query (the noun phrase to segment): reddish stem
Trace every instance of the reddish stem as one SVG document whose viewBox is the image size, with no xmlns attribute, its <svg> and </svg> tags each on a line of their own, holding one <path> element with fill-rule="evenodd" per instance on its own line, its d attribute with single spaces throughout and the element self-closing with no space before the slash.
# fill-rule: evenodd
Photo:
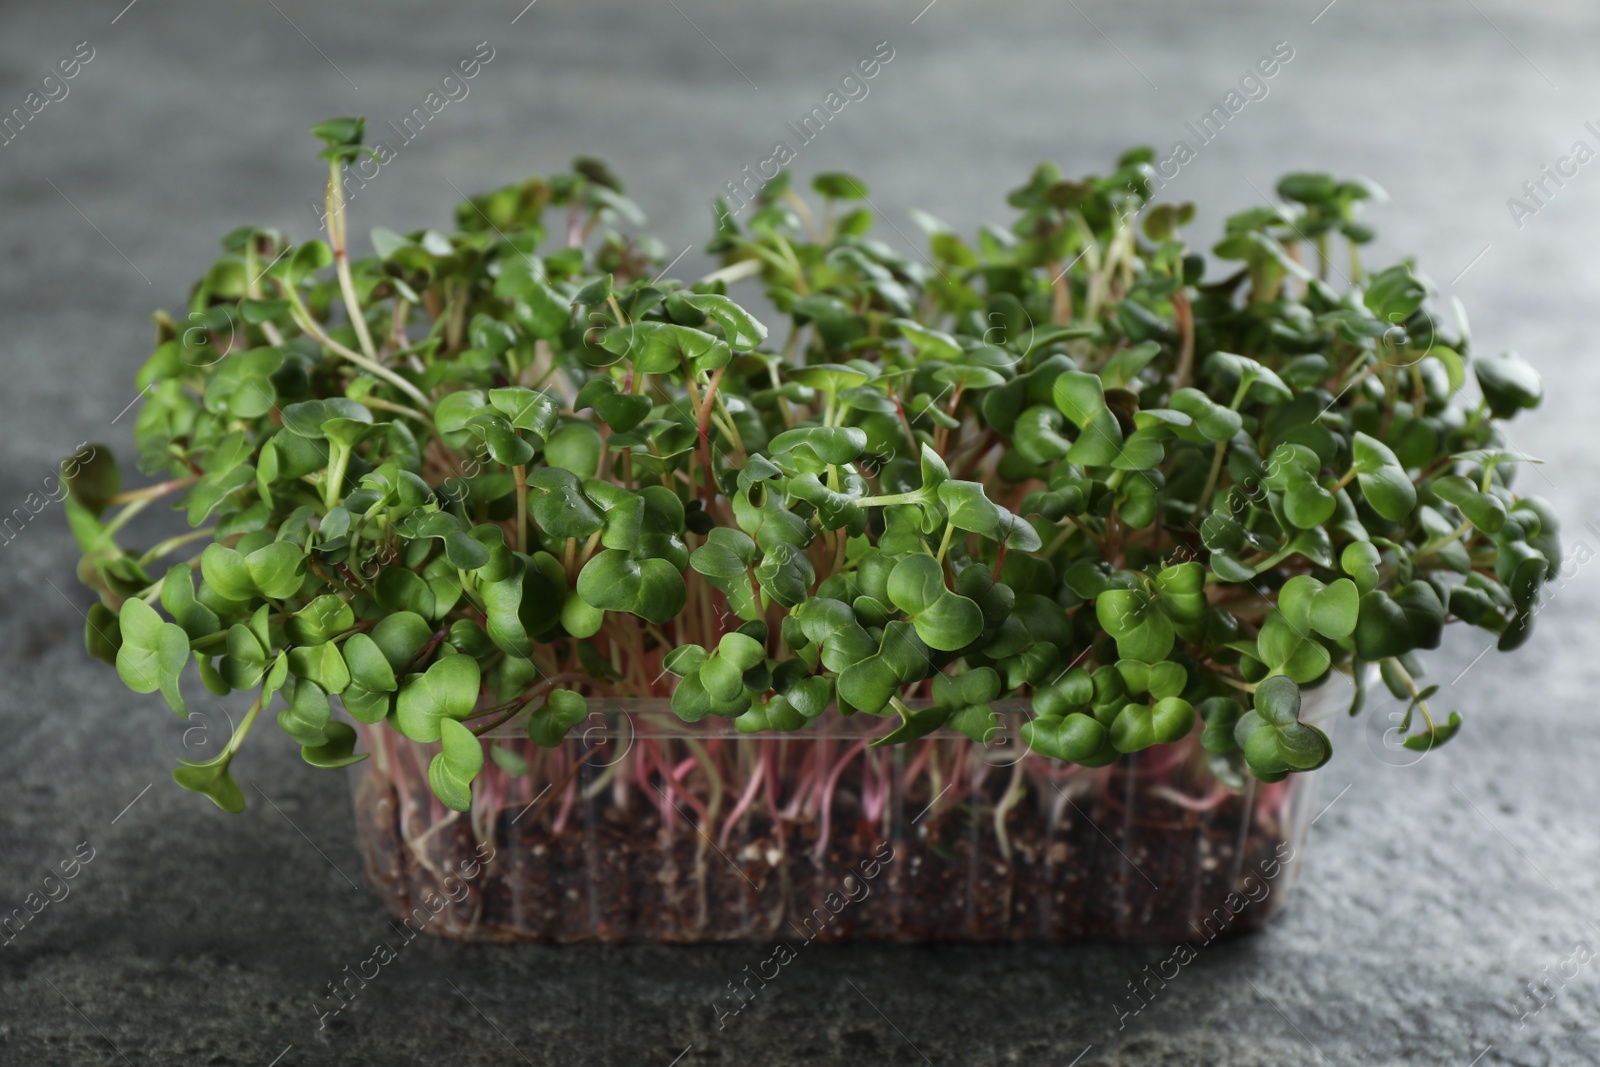
<svg viewBox="0 0 1600 1067">
<path fill-rule="evenodd" d="M 838 780 L 844 770 L 855 757 L 866 749 L 870 739 L 862 739 L 849 749 L 843 758 L 838 761 L 824 781 L 821 796 L 821 824 L 818 840 L 813 854 L 816 859 L 821 860 L 826 854 L 826 849 L 831 827 L 831 810 L 834 791 Z"/>
</svg>

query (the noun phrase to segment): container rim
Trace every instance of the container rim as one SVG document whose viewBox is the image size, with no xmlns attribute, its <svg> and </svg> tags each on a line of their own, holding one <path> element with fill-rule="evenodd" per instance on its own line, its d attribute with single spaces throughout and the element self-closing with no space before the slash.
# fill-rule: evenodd
<svg viewBox="0 0 1600 1067">
<path fill-rule="evenodd" d="M 694 723 L 684 722 L 672 711 L 670 699 L 659 697 L 636 698 L 589 696 L 589 717 L 573 730 L 585 742 L 609 739 L 692 740 L 739 739 L 769 743 L 779 741 L 808 742 L 878 739 L 899 726 L 899 717 L 862 713 L 842 718 L 834 704 L 802 729 L 740 732 L 732 719 L 711 716 Z M 1335 668 L 1315 687 L 1304 690 L 1302 721 L 1316 726 L 1327 722 L 1349 707 L 1356 690 L 1354 680 L 1347 668 Z M 525 739 L 528 713 L 523 712 L 479 736 L 485 740 Z M 1028 699 L 1005 699 L 989 704 L 1003 720 L 1027 720 L 1035 717 Z M 921 739 L 976 742 L 961 732 L 942 727 Z M 917 710 L 934 705 L 930 699 L 905 700 L 908 708 Z M 1363 667 L 1364 683 L 1369 687 L 1376 678 L 1376 668 L 1369 664 Z M 1011 732 L 1002 727 L 996 738 L 1002 746 Z M 983 747 L 991 747 L 995 742 L 985 741 Z"/>
</svg>

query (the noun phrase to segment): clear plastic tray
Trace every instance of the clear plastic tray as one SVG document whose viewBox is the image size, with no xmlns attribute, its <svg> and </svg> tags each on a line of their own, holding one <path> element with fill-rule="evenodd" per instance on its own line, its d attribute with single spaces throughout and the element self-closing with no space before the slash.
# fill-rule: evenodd
<svg viewBox="0 0 1600 1067">
<path fill-rule="evenodd" d="M 368 880 L 393 914 L 410 928 L 453 939 L 487 941 L 1013 941 L 1207 941 L 1259 926 L 1280 909 L 1296 876 L 1312 807 L 1316 773 L 1231 789 L 1212 773 L 1198 734 L 1092 770 L 1031 755 L 1017 732 L 1029 713 L 1024 703 L 996 704 L 1002 727 L 986 745 L 943 731 L 908 745 L 874 748 L 868 743 L 894 725 L 874 717 L 830 715 L 803 733 L 742 735 L 725 719 L 685 725 L 659 700 L 590 700 L 592 714 L 556 749 L 541 749 L 510 723 L 483 738 L 520 756 L 529 773 L 514 774 L 487 758 L 470 813 L 447 810 L 429 792 L 426 769 L 436 746 L 417 746 L 385 728 L 360 727 L 367 759 L 353 768 L 353 788 Z M 1329 722 L 1350 704 L 1351 680 L 1338 674 L 1305 696 L 1304 719 Z"/>
</svg>

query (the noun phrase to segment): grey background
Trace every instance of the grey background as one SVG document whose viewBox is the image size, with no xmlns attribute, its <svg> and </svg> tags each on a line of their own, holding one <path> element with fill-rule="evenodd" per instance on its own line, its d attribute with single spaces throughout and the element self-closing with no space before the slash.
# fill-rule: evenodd
<svg viewBox="0 0 1600 1067">
<path fill-rule="evenodd" d="M 521 3 L 423 4 L 98 2 L 0 7 L 0 111 L 9 111 L 81 40 L 96 58 L 0 155 L 1 512 L 20 503 L 80 441 L 111 440 L 126 460 L 133 375 L 150 348 L 149 310 L 176 307 L 228 228 L 251 221 L 309 236 L 322 175 L 306 127 L 329 115 L 364 112 L 376 127 L 407 114 L 479 40 L 496 49 L 484 72 L 352 203 L 352 232 L 448 223 L 456 192 L 489 188 L 593 152 L 613 162 L 689 276 L 706 267 L 707 200 L 883 39 L 895 57 L 793 165 L 798 175 L 845 168 L 869 180 L 875 203 L 908 233 L 913 205 L 966 229 L 1006 214 L 1002 196 L 1045 157 L 1075 173 L 1102 168 L 1129 143 L 1170 144 L 1278 40 L 1296 55 L 1168 191 L 1205 204 L 1192 234 L 1209 244 L 1223 214 L 1253 204 L 1287 168 L 1367 173 L 1394 196 L 1371 216 L 1385 234 L 1376 258 L 1413 252 L 1443 292 L 1469 305 L 1480 351 L 1517 347 L 1546 375 L 1546 406 L 1512 428 L 1515 444 L 1550 461 L 1522 484 L 1559 504 L 1571 557 L 1530 646 L 1514 658 L 1483 657 L 1478 634 L 1453 634 L 1433 673 L 1469 723 L 1451 747 L 1409 767 L 1383 756 L 1381 716 L 1346 724 L 1321 786 L 1334 805 L 1313 829 L 1305 879 L 1289 913 L 1261 936 L 1208 948 L 1147 1010 L 1117 1027 L 1118 992 L 1166 949 L 1007 947 L 816 948 L 722 1033 L 708 1004 L 758 951 L 750 947 L 493 948 L 417 942 L 324 1032 L 311 1004 L 387 930 L 374 896 L 361 885 L 345 778 L 304 768 L 289 742 L 263 729 L 234 766 L 253 804 L 230 818 L 167 779 L 187 725 L 223 731 L 220 713 L 185 725 L 83 654 L 75 553 L 54 505 L 0 552 L 0 907 L 11 910 L 85 839 L 97 852 L 72 889 L 0 953 L 0 1064 L 673 1063 L 1071 1064 L 1157 1064 L 1600 1063 L 1599 962 L 1584 966 L 1537 1015 L 1523 984 L 1600 938 L 1591 923 L 1600 874 L 1593 691 L 1600 620 L 1584 605 L 1598 581 L 1584 562 L 1600 544 L 1593 460 L 1599 162 L 1589 164 L 1519 229 L 1505 201 L 1568 149 L 1600 115 L 1599 11 L 1585 3 L 1312 1 L 1207 5 L 894 0 L 870 5 L 539 0 L 512 25 Z"/>
</svg>

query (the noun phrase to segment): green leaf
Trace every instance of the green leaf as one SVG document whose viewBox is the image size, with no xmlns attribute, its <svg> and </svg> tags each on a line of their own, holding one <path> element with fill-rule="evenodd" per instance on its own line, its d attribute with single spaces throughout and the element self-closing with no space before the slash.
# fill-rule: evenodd
<svg viewBox="0 0 1600 1067">
<path fill-rule="evenodd" d="M 413 741 L 426 742 L 440 740 L 441 720 L 460 721 L 470 716 L 478 699 L 481 677 L 478 663 L 467 655 L 450 655 L 439 660 L 423 674 L 410 676 L 400 690 L 396 705 L 395 727 Z"/>
<path fill-rule="evenodd" d="M 303 401 L 288 405 L 281 411 L 284 428 L 293 434 L 311 440 L 328 440 L 344 444 L 354 443 L 352 438 L 366 432 L 361 427 L 373 424 L 373 415 L 365 406 L 354 400 L 341 397 Z"/>
<path fill-rule="evenodd" d="M 1095 601 L 1096 617 L 1101 627 L 1116 640 L 1119 657 L 1147 662 L 1158 662 L 1165 659 L 1175 639 L 1175 631 L 1171 622 L 1142 590 L 1112 589 L 1100 594 Z"/>
<path fill-rule="evenodd" d="M 558 689 L 551 692 L 543 706 L 531 714 L 528 723 L 528 736 L 542 747 L 553 748 L 559 745 L 573 726 L 589 717 L 587 701 L 581 695 L 567 689 Z"/>
<path fill-rule="evenodd" d="M 1492 414 L 1497 418 L 1508 419 L 1521 410 L 1537 407 L 1542 398 L 1542 383 L 1535 369 L 1515 353 L 1506 353 L 1500 356 L 1480 357 L 1473 360 L 1472 366 L 1483 394 Z"/>
<path fill-rule="evenodd" d="M 705 543 L 691 555 L 691 567 L 708 578 L 725 581 L 748 577 L 747 571 L 756 556 L 756 546 L 753 540 L 741 531 L 724 527 L 716 527 L 711 530 Z"/>
<path fill-rule="evenodd" d="M 217 758 L 203 762 L 180 760 L 184 765 L 173 770 L 172 778 L 181 787 L 207 796 L 220 808 L 235 815 L 245 810 L 246 804 L 243 792 L 231 776 L 228 769 L 234 754 L 230 749 Z"/>
<path fill-rule="evenodd" d="M 249 626 L 237 623 L 230 627 L 225 640 L 225 651 L 220 663 L 219 672 L 223 680 L 234 689 L 253 688 L 267 671 L 268 649 L 263 646 Z"/>
<path fill-rule="evenodd" d="M 529 512 L 538 528 L 557 539 L 586 538 L 598 531 L 606 524 L 606 520 L 580 488 L 577 476 L 567 469 L 545 468 L 535 472 L 528 480 L 530 498 Z"/>
<path fill-rule="evenodd" d="M 605 423 L 619 433 L 625 433 L 639 425 L 651 412 L 653 404 L 649 397 L 621 393 L 614 379 L 602 376 L 596 376 L 588 381 L 579 391 L 573 406 L 574 412 L 591 406 Z"/>
<path fill-rule="evenodd" d="M 755 704 L 735 720 L 736 728 L 742 733 L 753 733 L 771 730 L 789 731 L 803 728 L 808 722 L 808 718 L 793 707 L 784 696 L 779 695 L 764 704 Z"/>
<path fill-rule="evenodd" d="M 356 145 L 362 142 L 365 117 L 340 117 L 322 121 L 311 127 L 311 133 L 331 147 L 346 145 Z"/>
<path fill-rule="evenodd" d="M 85 619 L 84 636 L 86 649 L 96 658 L 114 666 L 122 643 L 119 618 L 102 603 L 98 601 L 91 605 Z"/>
<path fill-rule="evenodd" d="M 798 623 L 805 639 L 814 644 L 818 650 L 822 664 L 830 671 L 841 672 L 849 666 L 873 655 L 877 648 L 869 634 L 859 623 L 850 605 L 823 597 L 816 597 L 806 601 L 794 611 L 792 616 Z"/>
<path fill-rule="evenodd" d="M 1285 515 L 1296 528 L 1307 530 L 1321 526 L 1331 518 L 1337 509 L 1337 499 L 1333 494 L 1318 484 L 1312 472 L 1299 472 L 1289 478 L 1289 483 L 1283 491 L 1282 499 Z"/>
<path fill-rule="evenodd" d="M 437 598 L 425 579 L 413 571 L 387 567 L 380 575 L 376 584 L 376 599 L 379 605 L 388 611 L 401 613 L 419 618 L 433 618 L 437 612 Z"/>
<path fill-rule="evenodd" d="M 824 464 L 842 465 L 854 462 L 867 447 L 867 434 L 857 427 L 803 427 L 780 433 L 769 442 L 769 452 L 775 457 L 802 447 L 813 454 Z"/>
<path fill-rule="evenodd" d="M 489 749 L 490 756 L 494 763 L 506 774 L 515 777 L 527 776 L 531 771 L 525 759 L 518 753 L 510 749 L 499 746 L 495 746 Z"/>
<path fill-rule="evenodd" d="M 220 622 L 215 612 L 196 601 L 193 584 L 193 573 L 188 565 L 180 564 L 169 569 L 163 581 L 160 596 L 163 605 L 190 639 L 197 639 L 217 632 L 220 628 Z"/>
<path fill-rule="evenodd" d="M 317 597 L 291 616 L 288 623 L 288 633 L 296 643 L 307 645 L 319 644 L 329 641 L 354 625 L 354 615 L 349 603 L 335 594 L 324 594 Z"/>
<path fill-rule="evenodd" d="M 1279 594 L 1279 607 L 1295 632 L 1303 636 L 1313 630 L 1335 640 L 1347 637 L 1353 632 L 1358 618 L 1359 593 L 1354 582 L 1349 579 L 1340 579 L 1327 586 L 1311 576 L 1299 575 L 1286 582 Z"/>
<path fill-rule="evenodd" d="M 301 678 L 294 686 L 293 697 L 288 707 L 278 713 L 278 723 L 281 729 L 303 747 L 320 747 L 329 741 L 324 731 L 331 719 L 331 707 L 327 695 L 320 686 L 308 679 Z"/>
<path fill-rule="evenodd" d="M 663 657 L 663 669 L 679 677 L 684 677 L 696 673 L 706 660 L 708 653 L 702 646 L 694 644 L 676 646 Z"/>
<path fill-rule="evenodd" d="M 1057 408 L 1081 431 L 1066 458 L 1070 461 L 1086 465 L 1110 465 L 1122 451 L 1123 437 L 1120 425 L 1106 404 L 1102 380 L 1097 375 L 1076 371 L 1066 371 L 1056 378 L 1051 392 Z"/>
<path fill-rule="evenodd" d="M 1250 732 L 1242 746 L 1245 759 L 1253 774 L 1263 780 L 1281 780 L 1291 769 L 1279 750 L 1277 729 L 1265 726 Z"/>
<path fill-rule="evenodd" d="M 1453 454 L 1451 459 L 1482 466 L 1487 470 L 1503 464 L 1528 463 L 1543 464 L 1542 460 L 1522 452 L 1508 449 L 1479 449 Z"/>
<path fill-rule="evenodd" d="M 687 590 L 682 574 L 667 561 L 660 559 L 632 559 L 626 551 L 607 548 L 591 558 L 580 573 L 576 584 L 577 594 L 593 607 L 603 610 L 630 612 L 658 624 L 666 623 L 682 611 L 686 602 Z"/>
<path fill-rule="evenodd" d="M 707 372 L 727 365 L 732 360 L 728 342 L 700 330 L 674 324 L 644 320 L 609 328 L 601 335 L 600 344 L 607 351 L 628 360 L 638 373 L 661 374 L 683 371 L 685 365 L 697 372 Z"/>
<path fill-rule="evenodd" d="M 414 243 L 395 231 L 382 227 L 373 227 L 370 232 L 369 237 L 375 254 L 380 260 L 387 261 L 403 248 L 416 247 Z"/>
<path fill-rule="evenodd" d="M 1382 516 L 1393 521 L 1401 521 L 1408 517 L 1415 507 L 1417 499 L 1415 487 L 1394 453 L 1388 446 L 1358 430 L 1351 441 L 1358 484 L 1367 503 Z"/>
<path fill-rule="evenodd" d="M 482 436 L 485 448 L 494 461 L 504 466 L 513 467 L 527 464 L 535 454 L 535 448 L 520 437 L 508 419 L 496 414 L 481 413 L 473 416 L 469 422 L 468 427 Z"/>
<path fill-rule="evenodd" d="M 1411 644 L 1413 648 L 1430 649 L 1437 648 L 1441 641 L 1445 615 L 1445 608 L 1437 593 L 1428 581 L 1419 579 L 1402 586 L 1394 596 L 1394 601 L 1406 619 Z M 1524 608 L 1528 605 L 1518 605 Z"/>
<path fill-rule="evenodd" d="M 1182 739 L 1193 728 L 1194 710 L 1188 702 L 1176 697 L 1169 697 L 1158 701 L 1153 706 L 1131 703 L 1125 704 L 1111 724 L 1110 741 L 1117 751 L 1125 753 L 1136 752 L 1158 743 L 1169 743 Z"/>
<path fill-rule="evenodd" d="M 1426 298 L 1426 286 L 1412 272 L 1409 266 L 1401 263 L 1375 273 L 1366 280 L 1363 302 L 1373 313 L 1376 319 L 1387 324 L 1402 324 L 1420 309 Z"/>
<path fill-rule="evenodd" d="M 837 686 L 839 698 L 859 710 L 875 714 L 881 711 L 900 686 L 924 678 L 929 667 L 928 648 L 911 625 L 897 620 L 889 623 L 885 628 L 879 651 L 846 667 L 839 675 Z"/>
<path fill-rule="evenodd" d="M 723 332 L 728 344 L 737 349 L 754 349 L 767 339 L 768 331 L 766 327 L 728 297 L 716 294 L 675 293 L 677 300 L 701 312 L 716 322 Z"/>
<path fill-rule="evenodd" d="M 1414 648 L 1410 623 L 1403 609 L 1383 590 L 1374 589 L 1360 597 L 1357 627 L 1354 634 L 1357 654 L 1361 659 L 1371 662 L 1405 654 Z"/>
<path fill-rule="evenodd" d="M 999 727 L 999 719 L 988 704 L 975 704 L 959 709 L 951 715 L 948 725 L 962 733 L 978 744 L 987 744 L 995 737 Z"/>
<path fill-rule="evenodd" d="M 353 753 L 357 737 L 355 729 L 345 723 L 334 721 L 324 727 L 325 743 L 317 746 L 302 746 L 301 753 L 305 762 L 315 767 L 334 769 L 350 766 L 367 758 L 369 753 Z"/>
<path fill-rule="evenodd" d="M 351 675 L 337 646 L 330 641 L 317 645 L 295 647 L 289 650 L 289 662 L 291 670 L 299 677 L 313 681 L 329 694 L 342 693 L 350 685 Z"/>
<path fill-rule="evenodd" d="M 786 373 L 789 381 L 830 394 L 835 394 L 847 389 L 860 386 L 870 381 L 869 375 L 858 368 L 836 363 L 821 363 L 789 368 Z"/>
<path fill-rule="evenodd" d="M 1292 399 L 1293 393 L 1277 374 L 1254 359 L 1225 352 L 1214 352 L 1205 360 L 1204 371 L 1210 377 L 1222 381 L 1229 389 L 1244 393 L 1247 399 L 1270 404 L 1285 403 Z"/>
<path fill-rule="evenodd" d="M 890 732 L 871 741 L 869 747 L 881 747 L 904 743 L 926 736 L 944 725 L 952 713 L 949 709 L 936 706 L 912 710 L 901 705 L 901 724 Z"/>
<path fill-rule="evenodd" d="M 597 469 L 603 444 L 599 431 L 592 425 L 586 422 L 569 422 L 550 435 L 545 445 L 545 458 L 550 467 L 565 469 L 582 478 L 594 477 Z"/>
<path fill-rule="evenodd" d="M 1353 634 L 1358 619 L 1360 594 L 1352 579 L 1344 578 L 1335 581 L 1316 594 L 1311 605 L 1310 624 L 1318 632 L 1333 640 L 1340 640 Z"/>
<path fill-rule="evenodd" d="M 371 632 L 371 638 L 397 676 L 410 667 L 413 660 L 427 644 L 433 634 L 433 630 L 422 616 L 408 611 L 400 611 L 381 620 Z"/>
<path fill-rule="evenodd" d="M 1458 712 L 1452 711 L 1444 725 L 1436 724 L 1432 731 L 1407 737 L 1401 742 L 1405 747 L 1414 751 L 1426 752 L 1447 742 L 1458 732 L 1462 721 Z"/>
<path fill-rule="evenodd" d="M 359 721 L 370 725 L 383 722 L 393 709 L 394 699 L 391 693 L 369 690 L 352 682 L 340 695 L 341 701 L 347 711 Z"/>
<path fill-rule="evenodd" d="M 160 691 L 173 711 L 187 717 L 187 710 L 179 686 L 179 677 L 189 658 L 189 637 L 179 625 L 165 622 L 148 604 L 137 598 L 130 598 L 123 603 L 119 618 L 122 643 L 116 655 L 116 665 L 119 676 L 130 689 L 138 693 Z"/>
<path fill-rule="evenodd" d="M 291 284 L 298 285 L 308 276 L 331 265 L 334 258 L 331 248 L 321 240 L 314 239 L 302 243 L 289 258 L 286 273 Z"/>
<path fill-rule="evenodd" d="M 471 535 L 453 514 L 441 511 L 429 514 L 417 530 L 419 536 L 443 540 L 446 560 L 451 568 L 470 571 L 478 569 L 489 562 L 490 551 L 487 543 Z"/>
<path fill-rule="evenodd" d="M 1243 750 L 1245 759 L 1253 774 L 1263 781 L 1279 781 L 1290 772 L 1311 770 L 1324 764 L 1331 756 L 1331 744 L 1319 729 L 1299 721 L 1301 702 L 1299 687 L 1288 677 L 1276 675 L 1261 682 L 1254 693 L 1254 710 L 1238 717 L 1233 728 L 1233 738 Z M 1220 744 L 1211 750 L 1223 750 Z"/>
<path fill-rule="evenodd" d="M 846 200 L 863 200 L 869 197 L 867 186 L 858 179 L 848 174 L 839 172 L 829 172 L 816 174 L 812 180 L 812 187 L 819 194 L 827 198 Z"/>
<path fill-rule="evenodd" d="M 1207 600 L 1204 590 L 1205 570 L 1199 563 L 1185 562 L 1168 567 L 1157 574 L 1156 584 L 1161 596 L 1160 602 L 1162 610 L 1175 622 L 1182 624 L 1192 624 L 1200 621 L 1207 606 Z"/>
<path fill-rule="evenodd" d="M 1325 764 L 1331 756 L 1331 744 L 1325 734 L 1318 728 L 1305 723 L 1295 722 L 1284 726 L 1275 732 L 1279 758 L 1293 771 L 1310 771 Z"/>
<path fill-rule="evenodd" d="M 970 645 L 982 632 L 984 623 L 981 610 L 975 602 L 951 591 L 945 587 L 943 569 L 933 557 L 922 553 L 912 553 L 897 563 L 888 580 L 888 596 L 895 606 L 910 615 L 919 637 L 931 648 L 943 651 L 955 651 Z"/>
<path fill-rule="evenodd" d="M 1259 683 L 1253 697 L 1254 710 L 1267 723 L 1273 725 L 1284 725 L 1297 721 L 1301 706 L 1301 696 L 1299 686 L 1291 679 L 1280 675 L 1268 678 Z"/>
<path fill-rule="evenodd" d="M 613 276 L 608 273 L 585 284 L 573 298 L 572 303 L 590 306 L 595 306 L 605 303 L 613 294 Z"/>
<path fill-rule="evenodd" d="M 1465 518 L 1485 533 L 1497 533 L 1505 524 L 1507 514 L 1505 504 L 1498 498 L 1490 494 L 1481 493 L 1476 484 L 1466 477 L 1458 475 L 1446 475 L 1434 479 L 1429 485 L 1433 492 L 1441 499 L 1455 505 Z"/>
<path fill-rule="evenodd" d="M 1027 552 L 1037 552 L 1044 544 L 1032 524 L 989 500 L 981 483 L 951 479 L 938 484 L 938 497 L 946 508 L 949 521 L 958 529 L 974 532 L 1012 548 Z"/>
<path fill-rule="evenodd" d="M 1025 723 L 1021 729 L 1022 737 L 1032 750 L 1046 757 L 1079 763 L 1092 759 L 1105 748 L 1108 738 L 1108 729 L 1093 717 L 1082 713 L 1072 713 L 1059 718 L 1043 717 Z"/>
<path fill-rule="evenodd" d="M 107 445 L 88 445 L 89 456 L 80 458 L 83 448 L 60 463 L 60 474 L 71 497 L 97 518 L 101 515 L 113 497 L 121 491 L 120 473 L 111 449 Z"/>
<path fill-rule="evenodd" d="M 364 633 L 351 634 L 343 645 L 343 656 L 352 682 L 373 693 L 390 693 L 398 689 L 394 669 L 374 638 Z"/>
<path fill-rule="evenodd" d="M 255 597 L 257 590 L 244 557 L 234 550 L 219 544 L 210 544 L 201 553 L 201 572 L 204 583 L 221 596 L 232 601 L 247 602 Z"/>
<path fill-rule="evenodd" d="M 1162 463 L 1165 457 L 1165 451 L 1162 441 L 1171 435 L 1164 429 L 1141 429 L 1128 436 L 1111 465 L 1117 470 L 1141 471 L 1154 469 Z"/>
<path fill-rule="evenodd" d="M 1186 387 L 1176 391 L 1169 400 L 1170 407 L 1189 416 L 1204 439 L 1215 442 L 1229 441 L 1242 428 L 1242 417 L 1235 411 L 1214 402 L 1204 393 L 1192 387 Z"/>
<path fill-rule="evenodd" d="M 244 562 L 252 583 L 263 596 L 275 599 L 284 599 L 294 595 L 300 589 L 304 576 L 304 553 L 291 542 L 277 541 L 256 550 L 245 557 Z"/>
<path fill-rule="evenodd" d="M 1238 747 L 1234 734 L 1234 729 L 1244 710 L 1237 701 L 1227 697 L 1212 697 L 1202 702 L 1196 709 L 1206 724 L 1202 736 L 1202 744 L 1206 751 L 1216 754 L 1225 754 L 1235 751 Z"/>
<path fill-rule="evenodd" d="M 1170 661 L 1150 665 L 1148 676 L 1148 692 L 1158 700 L 1180 695 L 1188 684 L 1188 674 L 1182 664 Z"/>
<path fill-rule="evenodd" d="M 1378 566 L 1381 561 L 1381 555 L 1376 547 L 1369 542 L 1357 541 L 1347 545 L 1341 554 L 1340 561 L 1341 569 L 1351 577 L 1359 593 L 1364 595 L 1374 589 L 1378 581 Z"/>
<path fill-rule="evenodd" d="M 1279 182 L 1276 190 L 1279 196 L 1285 199 L 1307 204 L 1318 204 L 1334 199 L 1337 192 L 1337 183 L 1327 174 L 1303 172 L 1296 172 L 1284 176 Z"/>
<path fill-rule="evenodd" d="M 1161 351 L 1161 343 L 1154 341 L 1145 341 L 1116 351 L 1097 372 L 1108 387 L 1121 388 L 1134 381 L 1140 373 Z"/>
<path fill-rule="evenodd" d="M 449 718 L 440 721 L 441 752 L 431 760 L 428 772 L 429 785 L 436 797 L 451 810 L 465 812 L 471 807 L 471 782 L 482 769 L 484 762 L 483 746 L 468 728 Z"/>
<path fill-rule="evenodd" d="M 465 430 L 473 416 L 483 411 L 487 402 L 486 394 L 480 390 L 464 390 L 447 394 L 434 404 L 434 421 L 441 434 L 452 434 Z"/>
<path fill-rule="evenodd" d="M 543 279 L 535 277 L 525 270 L 517 271 L 511 266 L 526 261 L 510 259 L 503 262 L 501 276 L 496 282 L 496 295 L 513 299 L 513 319 L 524 332 L 536 339 L 553 340 L 558 339 L 571 318 L 571 305 L 554 291 Z"/>
</svg>

